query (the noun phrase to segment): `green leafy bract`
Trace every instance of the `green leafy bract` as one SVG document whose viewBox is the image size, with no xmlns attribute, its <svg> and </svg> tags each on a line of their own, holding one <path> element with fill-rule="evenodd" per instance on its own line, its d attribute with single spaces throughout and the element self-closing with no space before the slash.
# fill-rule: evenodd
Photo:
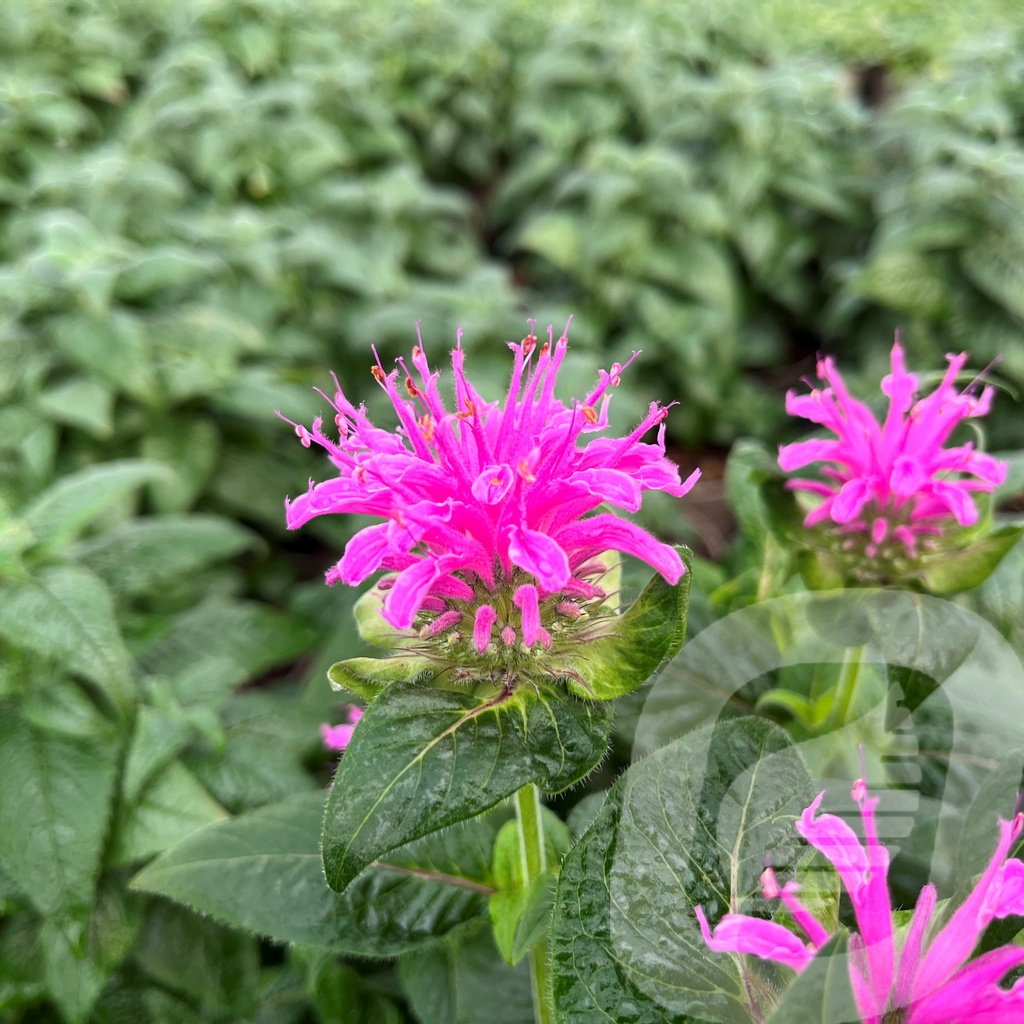
<svg viewBox="0 0 1024 1024">
<path fill-rule="evenodd" d="M 324 864 L 329 885 L 342 892 L 366 866 L 396 847 L 448 825 L 471 818 L 533 781 L 547 792 L 560 792 L 587 775 L 605 756 L 611 727 L 611 707 L 579 700 L 552 686 L 538 693 L 529 682 L 522 682 L 514 692 L 482 697 L 470 693 L 406 684 L 391 685 L 366 710 L 341 761 L 328 803 L 323 836 Z"/>
<path fill-rule="evenodd" d="M 676 585 L 672 585 L 656 574 L 626 612 L 611 620 L 608 633 L 586 641 L 580 657 L 572 660 L 572 668 L 579 678 L 567 677 L 569 691 L 585 699 L 611 700 L 630 692 L 642 684 L 681 649 L 685 638 L 692 567 L 692 553 L 687 548 L 679 548 L 687 570 Z"/>
</svg>

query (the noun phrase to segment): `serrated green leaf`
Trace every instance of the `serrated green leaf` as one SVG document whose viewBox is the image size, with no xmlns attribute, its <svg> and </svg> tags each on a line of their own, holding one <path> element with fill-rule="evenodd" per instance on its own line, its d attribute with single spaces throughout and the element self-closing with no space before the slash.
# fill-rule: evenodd
<svg viewBox="0 0 1024 1024">
<path fill-rule="evenodd" d="M 256 536 L 237 523 L 220 517 L 195 515 L 169 515 L 160 517 L 136 519 L 94 540 L 79 544 L 69 552 L 70 556 L 101 577 L 116 594 L 127 596 L 142 594 L 201 569 L 210 563 L 230 558 L 258 544 Z"/>
<path fill-rule="evenodd" d="M 337 690 L 347 690 L 369 703 L 374 700 L 390 683 L 413 683 L 431 671 L 431 664 L 428 659 L 415 656 L 396 655 L 388 658 L 357 657 L 336 663 L 328 670 L 328 678 L 332 687 Z"/>
<path fill-rule="evenodd" d="M 158 463 L 141 460 L 122 460 L 100 464 L 63 477 L 18 514 L 32 531 L 39 545 L 48 551 L 58 550 L 70 543 L 83 528 L 141 485 L 169 476 L 169 471 Z"/>
<path fill-rule="evenodd" d="M 761 719 L 741 718 L 700 729 L 660 749 L 631 767 L 611 790 L 598 817 L 563 862 L 552 929 L 552 955 L 555 999 L 562 1024 L 587 1024 L 596 1019 L 629 1020 L 638 1024 L 683 1024 L 692 1018 L 749 1024 L 748 998 L 757 999 L 762 1013 L 772 1005 L 769 987 L 744 964 L 742 977 L 736 959 L 710 953 L 702 939 L 694 908 L 701 904 L 713 926 L 725 912 L 751 913 L 772 910 L 760 897 L 759 877 L 767 854 L 779 874 L 789 873 L 803 852 L 793 822 L 813 796 L 810 780 L 799 756 L 781 729 Z"/>
<path fill-rule="evenodd" d="M 960 550 L 922 558 L 920 576 L 924 585 L 929 592 L 937 596 L 948 596 L 980 585 L 994 572 L 1003 558 L 1014 548 L 1024 535 L 1024 526 L 1008 525 L 993 531 L 978 541 Z"/>
<path fill-rule="evenodd" d="M 108 826 L 122 741 L 115 731 L 87 737 L 65 735 L 32 727 L 11 703 L 0 704 L 0 856 L 16 883 L 44 915 L 59 913 L 70 907 L 89 906 L 99 873 L 100 857 Z"/>
<path fill-rule="evenodd" d="M 588 637 L 583 645 L 581 657 L 572 661 L 573 670 L 580 677 L 569 676 L 566 681 L 568 689 L 580 697 L 593 700 L 612 700 L 636 689 L 681 649 L 685 638 L 692 567 L 692 554 L 689 549 L 679 548 L 687 570 L 676 585 L 669 584 L 660 574 L 656 574 L 626 612 L 611 620 L 608 634 Z"/>
<path fill-rule="evenodd" d="M 105 585 L 89 571 L 74 565 L 44 567 L 33 579 L 0 581 L 0 635 L 13 644 L 57 661 L 95 683 L 123 711 L 133 702 L 134 690 L 129 673 L 129 657 L 120 633 L 112 599 Z"/>
<path fill-rule="evenodd" d="M 300 795 L 200 831 L 152 862 L 132 881 L 133 887 L 166 895 L 228 924 L 279 941 L 328 947 L 361 956 L 394 956 L 440 939 L 470 921 L 485 917 L 488 896 L 492 893 L 491 854 L 494 838 L 508 812 L 493 814 L 417 840 L 367 868 L 342 895 L 331 891 L 324 880 L 319 844 L 324 800 L 322 793 Z"/>
<path fill-rule="evenodd" d="M 486 699 L 467 693 L 396 683 L 380 695 L 367 709 L 340 764 L 328 804 L 323 837 L 324 864 L 329 884 L 340 892 L 370 863 L 398 846 L 450 824 L 475 816 L 532 781 L 548 792 L 560 792 L 588 774 L 605 755 L 611 726 L 611 706 L 581 701 L 553 687 L 538 694 L 526 683 L 510 694 L 499 693 Z"/>
</svg>

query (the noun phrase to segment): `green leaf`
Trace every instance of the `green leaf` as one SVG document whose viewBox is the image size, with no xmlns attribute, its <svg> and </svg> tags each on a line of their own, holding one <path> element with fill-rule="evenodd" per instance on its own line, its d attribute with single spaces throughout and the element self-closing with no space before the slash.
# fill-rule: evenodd
<svg viewBox="0 0 1024 1024">
<path fill-rule="evenodd" d="M 306 653 L 316 638 L 316 634 L 297 618 L 277 613 L 266 605 L 252 601 L 243 602 L 219 596 L 212 597 L 175 617 L 169 630 L 158 637 L 137 659 L 143 672 L 170 677 L 189 672 L 199 664 L 217 661 L 224 688 L 230 691 L 237 683 L 225 669 L 232 664 L 243 679 L 250 678 L 276 665 L 289 662 Z M 210 686 L 202 700 L 209 700 Z"/>
<path fill-rule="evenodd" d="M 140 460 L 123 460 L 103 463 L 63 477 L 19 513 L 32 531 L 39 545 L 49 551 L 58 550 L 70 543 L 82 529 L 141 485 L 169 476 L 169 471 L 158 463 Z"/>
<path fill-rule="evenodd" d="M 534 1015 L 529 967 L 526 962 L 512 969 L 502 959 L 486 929 L 480 927 L 445 944 L 403 957 L 398 963 L 404 990 L 420 1024 L 534 1024 Z"/>
<path fill-rule="evenodd" d="M 579 701 L 554 687 L 537 694 L 530 684 L 486 699 L 468 693 L 395 683 L 368 707 L 340 764 L 328 804 L 323 837 L 324 864 L 329 885 L 340 892 L 370 863 L 399 845 L 480 813 L 532 781 L 548 792 L 560 792 L 586 776 L 605 757 L 611 726 L 611 706 Z"/>
<path fill-rule="evenodd" d="M 136 888 L 164 894 L 234 927 L 264 935 L 276 941 L 329 947 L 356 955 L 377 957 L 399 955 L 450 934 L 468 921 L 484 919 L 493 885 L 490 851 L 507 811 L 476 819 L 413 842 L 366 869 L 342 895 L 330 891 L 324 878 L 319 844 L 324 796 L 305 793 L 198 832 L 148 865 L 131 883 Z"/>
<path fill-rule="evenodd" d="M 526 226 L 519 238 L 519 247 L 538 254 L 550 261 L 553 265 L 570 274 L 578 274 L 580 267 L 580 257 L 583 241 L 580 222 L 577 217 L 563 213 L 546 213 L 539 216 Z"/>
<path fill-rule="evenodd" d="M 38 400 L 40 409 L 51 421 L 83 429 L 100 440 L 110 438 L 113 433 L 113 412 L 114 394 L 106 385 L 89 378 L 75 378 L 43 391 Z"/>
<path fill-rule="evenodd" d="M 324 1024 L 404 1024 L 405 1018 L 392 1001 L 373 991 L 371 985 L 354 970 L 332 959 L 322 958 L 316 966 L 311 979 L 313 1003 L 319 1019 Z"/>
<path fill-rule="evenodd" d="M 154 980 L 209 1006 L 247 1020 L 254 1011 L 259 964 L 257 947 L 254 940 L 168 902 L 155 901 L 149 908 L 134 951 L 135 962 Z"/>
<path fill-rule="evenodd" d="M 1024 526 L 1006 525 L 993 531 L 975 543 L 958 551 L 946 552 L 922 559 L 921 580 L 928 591 L 937 596 L 947 596 L 981 585 L 995 570 L 1001 561 L 1024 536 Z"/>
<path fill-rule="evenodd" d="M 11 643 L 57 661 L 95 683 L 120 709 L 128 709 L 134 698 L 134 690 L 129 673 L 129 657 L 120 633 L 112 600 L 106 586 L 90 572 L 78 566 L 64 565 L 44 568 L 30 581 L 0 581 L 0 634 Z"/>
<path fill-rule="evenodd" d="M 181 841 L 205 826 L 225 819 L 228 813 L 216 802 L 188 769 L 178 761 L 172 761 L 143 790 L 137 802 L 119 809 L 109 856 L 110 862 L 115 865 L 129 864 L 161 852 Z"/>
<path fill-rule="evenodd" d="M 156 508 L 162 512 L 182 512 L 192 507 L 212 477 L 218 461 L 220 437 L 216 426 L 207 419 L 184 422 L 180 416 L 165 423 L 150 425 L 140 443 L 141 455 L 172 467 L 173 473 L 150 482 L 149 493 Z"/>
<path fill-rule="evenodd" d="M 230 558 L 259 544 L 256 536 L 235 522 L 221 517 L 168 515 L 160 517 L 133 520 L 114 531 L 105 533 L 97 539 L 77 545 L 70 553 L 71 557 L 101 577 L 116 594 L 126 596 L 144 594 L 174 580 L 188 575 L 214 562 Z"/>
<path fill-rule="evenodd" d="M 122 742 L 113 729 L 95 736 L 69 736 L 39 729 L 27 723 L 11 703 L 0 705 L 0 856 L 14 880 L 43 914 L 55 914 L 69 907 L 87 906 L 91 902 L 99 871 L 101 851 L 107 830 Z"/>
<path fill-rule="evenodd" d="M 759 878 L 768 855 L 780 877 L 790 873 L 803 851 L 793 823 L 814 794 L 801 759 L 782 730 L 762 719 L 740 718 L 703 728 L 658 750 L 631 767 L 610 791 L 600 814 L 562 864 L 552 931 L 553 986 L 562 1024 L 628 1019 L 636 1024 L 684 1023 L 691 1018 L 749 1024 L 751 998 L 762 1015 L 771 1005 L 770 986 L 748 964 L 707 950 L 693 909 L 701 904 L 713 927 L 725 912 L 765 914 L 772 907 L 761 899 Z"/>
<path fill-rule="evenodd" d="M 768 1024 L 858 1024 L 861 1020 L 850 982 L 850 964 L 848 950 L 848 938 L 844 932 L 833 936 L 819 951 L 810 965 L 785 988 L 778 1004 L 768 1020 Z"/>
<path fill-rule="evenodd" d="M 573 675 L 567 678 L 568 690 L 584 699 L 611 700 L 630 692 L 641 685 L 681 649 L 685 638 L 692 567 L 692 554 L 689 549 L 679 548 L 687 570 L 676 585 L 671 585 L 659 574 L 655 574 L 644 590 L 625 613 L 609 621 L 608 634 L 585 639 L 581 657 L 572 661 Z"/>
<path fill-rule="evenodd" d="M 13 915 L 0 925 L 0 1015 L 42 1001 L 46 996 L 47 987 L 40 941 L 41 919 L 27 913 Z M 18 1020 L 16 1015 L 9 1019 Z"/>
<path fill-rule="evenodd" d="M 428 659 L 415 656 L 396 655 L 388 658 L 357 657 L 336 663 L 328 670 L 328 678 L 334 690 L 348 690 L 369 704 L 391 683 L 414 683 L 432 670 Z"/>
<path fill-rule="evenodd" d="M 126 392 L 145 402 L 152 401 L 157 388 L 149 343 L 142 326 L 138 320 L 122 311 L 116 310 L 102 317 L 93 319 L 80 315 L 69 316 L 57 321 L 53 334 L 56 347 L 72 362 L 120 391 Z"/>
<path fill-rule="evenodd" d="M 135 717 L 134 728 L 124 768 L 121 787 L 124 800 L 135 802 L 146 784 L 151 780 L 155 773 L 172 761 L 191 736 L 192 728 L 183 713 L 175 714 L 156 707 L 144 705 L 139 708 Z"/>
<path fill-rule="evenodd" d="M 21 713 L 26 720 L 39 730 L 54 732 L 70 736 L 86 737 L 109 736 L 111 723 L 84 691 L 83 687 L 69 679 L 51 678 L 45 684 L 34 686 L 25 696 L 21 706 Z"/>
<path fill-rule="evenodd" d="M 137 908 L 118 886 L 103 886 L 94 906 L 72 915 L 46 919 L 40 935 L 48 992 L 59 1007 L 66 1022 L 79 1022 L 89 1017 L 94 1004 L 107 982 L 131 951 L 141 922 Z"/>
</svg>

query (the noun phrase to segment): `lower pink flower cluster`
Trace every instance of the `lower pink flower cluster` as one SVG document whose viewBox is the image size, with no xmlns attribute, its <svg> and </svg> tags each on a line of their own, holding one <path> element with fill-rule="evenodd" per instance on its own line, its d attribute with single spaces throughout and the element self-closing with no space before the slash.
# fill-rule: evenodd
<svg viewBox="0 0 1024 1024">
<path fill-rule="evenodd" d="M 897 939 L 888 884 L 889 853 L 878 838 L 873 814 L 879 799 L 869 797 L 865 781 L 857 780 L 852 791 L 861 811 L 866 845 L 842 818 L 827 813 L 816 816 L 823 793 L 806 809 L 796 827 L 800 834 L 833 863 L 851 900 L 858 930 L 850 938 L 850 980 L 863 1023 L 868 1024 L 996 1024 L 1019 1024 L 1024 1018 L 1024 978 L 1007 989 L 999 984 L 1010 971 L 1024 963 L 1024 946 L 1006 945 L 970 959 L 982 933 L 994 919 L 1024 914 L 1024 862 L 1007 858 L 1024 825 L 1024 814 L 1000 823 L 1000 836 L 994 856 L 973 890 L 940 930 L 925 941 L 936 905 L 936 889 L 925 885 L 901 942 Z M 801 972 L 831 936 L 798 899 L 799 886 L 791 881 L 780 888 L 770 867 L 761 878 L 765 897 L 780 899 L 804 934 L 804 939 L 779 923 L 737 914 L 725 914 L 712 933 L 702 907 L 695 908 L 705 941 L 714 952 L 751 954 L 783 964 Z"/>
</svg>

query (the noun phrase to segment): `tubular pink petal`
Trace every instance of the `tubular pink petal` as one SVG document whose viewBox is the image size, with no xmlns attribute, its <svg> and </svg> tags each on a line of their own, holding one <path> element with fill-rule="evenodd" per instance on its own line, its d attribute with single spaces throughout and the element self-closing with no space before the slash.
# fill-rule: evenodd
<svg viewBox="0 0 1024 1024">
<path fill-rule="evenodd" d="M 786 472 L 794 471 L 815 462 L 828 461 L 835 461 L 841 447 L 838 441 L 813 439 L 808 441 L 792 443 L 779 448 L 778 461 L 780 468 Z"/>
<path fill-rule="evenodd" d="M 462 613 L 455 609 L 450 609 L 440 615 L 430 623 L 429 631 L 432 636 L 437 636 L 459 623 L 462 618 Z"/>
<path fill-rule="evenodd" d="M 676 584 L 686 570 L 678 553 L 670 546 L 657 541 L 651 534 L 634 524 L 610 514 L 602 514 L 567 526 L 557 532 L 555 538 L 570 557 L 570 564 L 580 564 L 605 550 L 615 550 L 638 557 L 653 567 L 671 584 Z"/>
<path fill-rule="evenodd" d="M 478 653 L 484 653 L 489 643 L 493 627 L 497 619 L 497 612 L 490 604 L 483 604 L 477 610 L 474 623 L 474 645 Z"/>
<path fill-rule="evenodd" d="M 988 894 L 983 912 L 999 919 L 1012 915 L 1024 916 L 1024 864 L 1018 859 L 1009 859 L 1002 867 Z"/>
<path fill-rule="evenodd" d="M 379 568 L 390 547 L 389 542 L 390 524 L 382 524 L 365 528 L 353 536 L 347 544 L 343 556 L 336 566 L 338 579 L 349 585 L 359 584 Z"/>
<path fill-rule="evenodd" d="M 908 1004 L 912 996 L 914 982 L 921 963 L 922 945 L 925 931 L 929 924 L 936 904 L 937 894 L 934 885 L 928 884 L 921 890 L 899 957 L 895 989 L 895 1005 L 902 1006 Z"/>
<path fill-rule="evenodd" d="M 437 578 L 451 569 L 458 560 L 452 556 L 443 556 L 439 558 L 425 558 L 399 573 L 393 586 L 387 593 L 382 610 L 383 618 L 398 630 L 410 627 L 421 605 Z"/>
<path fill-rule="evenodd" d="M 558 543 L 546 534 L 534 530 L 513 526 L 509 531 L 508 554 L 513 563 L 533 575 L 545 592 L 553 593 L 562 589 L 570 578 L 569 560 L 566 553 Z"/>
<path fill-rule="evenodd" d="M 862 479 L 858 478 L 845 482 L 832 503 L 830 512 L 832 520 L 838 523 L 847 523 L 854 520 L 871 497 L 871 489 L 869 483 Z"/>
<path fill-rule="evenodd" d="M 936 991 L 919 995 L 912 1005 L 908 1024 L 949 1024 L 961 1021 L 973 1023 L 976 1019 L 975 1011 L 988 1005 L 989 1013 L 1002 1003 L 1008 1012 L 1003 1019 L 1007 1024 L 1020 1024 L 1020 1011 L 1024 1002 L 999 989 L 999 983 L 1007 973 L 1024 962 L 1024 948 L 1016 946 L 1004 946 L 982 955 L 959 971 Z M 991 1021 L 1000 1017 L 989 1017 Z"/>
<path fill-rule="evenodd" d="M 927 478 L 923 468 L 917 459 L 904 455 L 894 458 L 892 471 L 890 475 L 890 485 L 895 493 L 901 497 L 909 497 L 916 493 Z"/>
<path fill-rule="evenodd" d="M 843 819 L 828 813 L 815 817 L 824 796 L 823 791 L 803 813 L 796 825 L 798 833 L 832 862 L 848 892 L 852 895 L 860 891 L 867 885 L 870 868 L 868 856 L 857 835 Z"/>
<path fill-rule="evenodd" d="M 870 980 L 868 962 L 863 939 L 858 933 L 852 933 L 849 942 L 849 977 L 863 1024 L 883 1024 L 882 1014 L 887 998 L 887 993 L 877 993 Z"/>
<path fill-rule="evenodd" d="M 817 949 L 830 939 L 829 933 L 797 897 L 800 887 L 794 882 L 790 881 L 785 884 L 779 892 L 779 897 L 793 918 L 807 936 L 813 949 Z"/>
<path fill-rule="evenodd" d="M 955 483 L 946 481 L 935 481 L 930 486 L 930 491 L 937 500 L 947 507 L 961 526 L 969 526 L 978 521 L 978 511 L 974 502 L 966 491 Z"/>
<path fill-rule="evenodd" d="M 1002 866 L 1016 837 L 1020 834 L 1023 818 L 1019 814 L 1010 822 L 1000 820 L 1000 838 L 992 858 L 977 885 L 930 944 L 914 987 L 915 1001 L 937 990 L 960 967 L 970 954 L 984 929 L 992 919 L 990 888 L 1000 878 Z"/>
<path fill-rule="evenodd" d="M 571 475 L 567 480 L 567 484 L 580 484 L 590 493 L 600 500 L 632 512 L 638 511 L 641 505 L 641 489 L 639 483 L 631 475 L 614 469 L 588 469 Z"/>
<path fill-rule="evenodd" d="M 878 545 L 884 541 L 888 533 L 889 527 L 889 522 L 884 518 L 880 517 L 875 519 L 871 526 L 871 536 L 873 544 Z"/>
<path fill-rule="evenodd" d="M 712 934 L 702 908 L 698 905 L 695 910 L 705 943 L 713 952 L 748 954 L 781 963 L 800 973 L 814 957 L 814 951 L 803 944 L 798 937 L 779 924 L 743 915 L 727 914 L 722 917 Z"/>
<path fill-rule="evenodd" d="M 525 647 L 532 647 L 540 638 L 542 630 L 540 621 L 538 591 L 531 583 L 518 587 L 514 594 L 513 599 L 514 605 L 521 610 L 521 625 Z"/>
<path fill-rule="evenodd" d="M 330 750 L 341 751 L 345 750 L 351 740 L 354 730 L 354 724 L 342 724 L 334 726 L 324 723 L 320 728 L 323 745 Z"/>
<path fill-rule="evenodd" d="M 506 647 L 511 647 L 515 643 L 516 635 L 514 628 L 510 626 L 504 626 L 500 634 L 502 640 Z"/>
</svg>

